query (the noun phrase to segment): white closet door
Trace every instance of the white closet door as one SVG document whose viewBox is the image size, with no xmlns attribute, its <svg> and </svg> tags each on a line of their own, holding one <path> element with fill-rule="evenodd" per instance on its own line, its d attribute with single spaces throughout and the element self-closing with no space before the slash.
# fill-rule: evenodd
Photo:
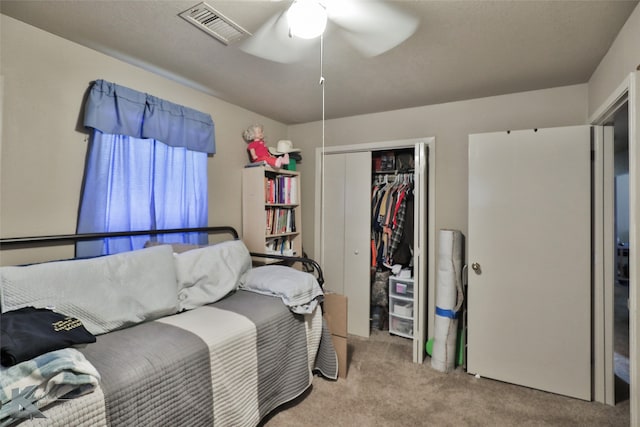
<svg viewBox="0 0 640 427">
<path fill-rule="evenodd" d="M 588 126 L 469 135 L 469 209 L 468 258 L 470 266 L 468 277 L 468 372 L 499 380 L 583 399 L 591 399 L 591 221 L 590 130 Z"/>
<path fill-rule="evenodd" d="M 414 319 L 413 362 L 422 363 L 425 356 L 425 345 L 427 340 L 428 308 L 427 310 L 428 296 L 428 201 L 429 196 L 428 191 L 428 150 L 426 144 L 421 142 L 416 144 L 414 151 L 414 163 L 415 167 L 414 182 L 414 248 Z"/>
<path fill-rule="evenodd" d="M 344 294 L 348 299 L 348 333 L 365 337 L 370 335 L 370 233 L 371 153 L 367 151 L 325 155 L 325 190 L 323 211 L 324 219 L 323 270 L 325 274 L 327 289 Z"/>
<path fill-rule="evenodd" d="M 324 155 L 324 203 L 322 211 L 321 225 L 324 229 L 321 233 L 321 252 L 320 257 L 325 280 L 325 289 L 345 295 L 344 280 L 344 238 L 345 224 L 344 220 L 345 200 L 345 155 Z"/>
</svg>

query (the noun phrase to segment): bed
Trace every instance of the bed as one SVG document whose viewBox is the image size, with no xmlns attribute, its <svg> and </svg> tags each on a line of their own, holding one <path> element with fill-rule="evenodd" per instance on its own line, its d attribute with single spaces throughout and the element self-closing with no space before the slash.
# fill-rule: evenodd
<svg viewBox="0 0 640 427">
<path fill-rule="evenodd" d="M 287 286 L 296 286 L 298 275 L 305 274 L 319 285 L 323 281 L 321 269 L 314 261 L 302 258 L 255 254 L 247 251 L 245 256 L 277 258 L 286 265 L 254 267 L 242 272 L 239 285 L 213 303 L 197 303 L 187 309 L 159 310 L 156 306 L 142 311 L 157 313 L 140 321 L 123 320 L 115 326 L 101 318 L 103 312 L 114 317 L 104 306 L 110 303 L 105 299 L 81 303 L 83 311 L 96 302 L 90 311 L 99 319 L 86 318 L 64 298 L 57 301 L 55 307 L 80 320 L 95 332 L 96 341 L 75 349 L 95 370 L 94 385 L 89 392 L 69 399 L 56 396 L 49 402 L 45 399 L 0 420 L 1 425 L 11 425 L 120 426 L 124 425 L 255 426 L 277 407 L 298 397 L 310 386 L 315 373 L 328 379 L 337 379 L 337 358 L 319 305 L 310 308 L 285 296 Z M 106 264 L 113 265 L 113 259 L 64 261 L 72 264 L 26 266 L 49 269 L 35 276 L 28 270 L 27 281 L 21 267 L 2 267 L 2 313 L 37 302 L 41 305 L 45 302 L 25 295 L 33 295 L 33 277 L 66 278 L 65 289 L 56 291 L 56 295 L 69 295 L 75 285 L 69 277 L 69 266 L 82 265 L 84 261 L 96 263 L 102 271 Z M 108 237 L 113 233 L 98 233 L 90 235 L 51 236 L 0 240 L 2 249 Z M 158 276 L 149 278 L 152 287 L 168 274 L 156 257 L 168 253 L 166 247 L 142 249 L 139 254 L 123 255 L 143 257 L 133 264 L 136 268 L 148 261 Z M 229 227 L 205 228 L 208 233 L 230 232 L 232 244 L 222 243 L 183 253 L 193 259 L 196 250 L 208 254 L 224 249 L 236 259 L 235 250 L 242 250 L 243 245 L 237 241 L 237 233 Z M 280 274 L 286 268 L 285 276 L 292 275 L 274 288 L 270 286 L 275 273 Z M 11 404 L 11 392 L 4 390 L 1 413 Z M 306 264 L 314 273 L 308 273 L 289 267 L 294 262 Z M 180 232 L 185 230 L 161 230 L 153 233 Z M 321 301 L 318 292 L 314 291 L 313 301 Z M 104 333 L 99 329 L 106 324 L 110 325 Z M 260 286 L 251 286 L 253 276 Z M 173 260 L 180 256 L 170 249 Z M 118 274 L 127 269 L 118 266 Z M 175 296 L 181 300 L 181 289 Z"/>
</svg>

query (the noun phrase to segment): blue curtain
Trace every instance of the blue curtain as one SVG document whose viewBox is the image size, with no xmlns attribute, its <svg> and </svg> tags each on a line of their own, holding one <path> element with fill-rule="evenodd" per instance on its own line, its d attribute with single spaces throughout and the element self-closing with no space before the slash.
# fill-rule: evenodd
<svg viewBox="0 0 640 427">
<path fill-rule="evenodd" d="M 144 138 L 155 139 L 173 147 L 184 147 L 190 150 L 215 154 L 215 129 L 211 115 L 183 106 L 113 83 L 103 80 L 96 80 L 92 85 L 85 107 L 84 125 L 101 131 L 105 133 L 130 136 L 137 138 Z"/>
<path fill-rule="evenodd" d="M 78 225 L 78 233 L 198 227 L 206 226 L 208 222 L 207 181 L 207 153 L 215 147 L 213 140 L 213 123 L 210 116 L 120 86 L 97 80 L 92 89 L 87 104 L 85 126 L 94 127 L 88 153 Z M 141 248 L 151 236 L 134 236 L 77 243 L 76 256 L 83 257 L 115 253 Z M 208 241 L 206 233 L 163 234 L 157 237 L 159 241 L 204 244 Z M 173 141 L 173 145 L 147 136 L 160 134 Z M 200 115 L 207 116 L 211 127 L 204 127 Z M 155 121 L 159 122 L 152 126 L 144 124 Z M 163 116 L 164 123 L 157 119 Z"/>
</svg>

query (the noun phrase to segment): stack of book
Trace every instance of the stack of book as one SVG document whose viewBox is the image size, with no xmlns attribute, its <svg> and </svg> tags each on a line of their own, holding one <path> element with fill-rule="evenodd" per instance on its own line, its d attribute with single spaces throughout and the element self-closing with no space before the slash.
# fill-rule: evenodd
<svg viewBox="0 0 640 427">
<path fill-rule="evenodd" d="M 295 218 L 295 212 L 293 208 L 268 207 L 265 209 L 266 215 L 266 235 L 274 235 L 278 234 L 291 233 L 296 231 Z"/>
<path fill-rule="evenodd" d="M 273 204 L 297 204 L 297 177 L 293 176 L 289 176 L 277 175 L 279 176 L 271 177 L 265 176 L 265 202 Z"/>
<path fill-rule="evenodd" d="M 268 239 L 265 246 L 265 253 L 270 254 L 277 254 L 289 256 L 294 256 L 296 255 L 295 251 L 293 247 L 293 243 L 290 238 L 285 236 L 285 237 L 278 238 Z"/>
</svg>

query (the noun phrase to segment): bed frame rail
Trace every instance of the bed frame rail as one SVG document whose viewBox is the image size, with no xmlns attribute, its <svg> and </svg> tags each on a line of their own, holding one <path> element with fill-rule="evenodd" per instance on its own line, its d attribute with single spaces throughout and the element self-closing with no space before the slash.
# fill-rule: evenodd
<svg viewBox="0 0 640 427">
<path fill-rule="evenodd" d="M 228 233 L 235 239 L 239 238 L 238 232 L 232 226 L 218 226 L 214 227 L 182 228 L 174 229 L 152 230 L 89 233 L 58 235 L 37 236 L 27 237 L 0 238 L 0 248 L 5 249 L 12 249 L 24 247 L 35 247 L 52 245 L 73 243 L 81 241 L 85 241 L 116 237 L 125 237 L 145 235 L 153 235 L 179 233 L 202 232 L 206 232 L 210 234 L 219 234 Z"/>
<path fill-rule="evenodd" d="M 228 234 L 232 236 L 234 240 L 239 239 L 239 235 L 236 229 L 231 226 L 215 226 L 213 227 L 181 228 L 172 229 L 107 232 L 54 235 L 23 237 L 0 238 L 0 250 L 41 247 L 75 243 L 80 241 L 84 241 L 118 237 L 125 237 L 145 235 L 173 234 L 178 233 L 192 233 L 196 232 L 212 234 Z M 297 262 L 301 263 L 306 271 L 315 273 L 317 280 L 322 288 L 324 284 L 323 272 L 320 266 L 315 260 L 305 257 L 297 257 L 273 254 L 250 252 L 251 256 L 257 258 L 275 259 L 284 263 L 293 264 Z"/>
</svg>

